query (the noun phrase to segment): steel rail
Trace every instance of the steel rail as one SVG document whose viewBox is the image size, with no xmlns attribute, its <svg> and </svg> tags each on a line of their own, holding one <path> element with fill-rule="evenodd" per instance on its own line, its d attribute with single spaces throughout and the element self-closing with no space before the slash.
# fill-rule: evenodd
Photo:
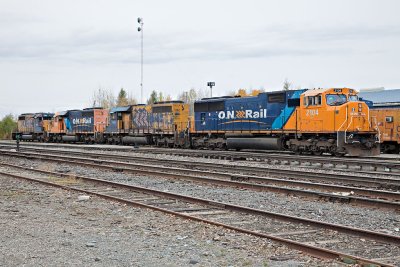
<svg viewBox="0 0 400 267">
<path fill-rule="evenodd" d="M 91 159 L 80 157 L 70 157 L 58 155 L 57 156 L 49 154 L 29 154 L 25 152 L 15 153 L 7 152 L 3 152 L 3 154 L 31 159 L 42 159 L 55 162 L 61 162 L 69 164 L 73 162 L 81 165 L 123 172 L 140 173 L 150 175 L 154 175 L 166 178 L 180 179 L 231 187 L 242 188 L 259 191 L 267 191 L 285 194 L 289 194 L 320 199 L 327 199 L 331 201 L 336 201 L 374 207 L 378 207 L 399 210 L 400 208 L 400 202 L 352 196 L 353 195 L 345 196 L 337 195 L 319 191 L 302 190 L 300 189 L 242 182 L 189 175 L 191 173 L 206 175 L 216 175 L 228 177 L 232 180 L 232 176 L 222 173 L 215 173 L 207 171 L 203 171 L 146 165 L 139 164 L 95 159 Z M 297 186 L 302 186 L 308 188 L 316 188 L 334 191 L 341 190 L 352 191 L 355 193 L 376 197 L 390 198 L 394 200 L 400 200 L 400 193 L 388 191 L 382 191 L 340 186 L 288 180 L 268 178 L 254 177 L 265 182 L 269 182 L 286 185 Z M 142 167 L 146 168 L 145 170 L 134 168 L 126 168 L 118 167 L 118 165 L 124 165 L 130 167 Z M 173 171 L 176 173 L 168 173 L 164 171 Z M 91 161 L 89 163 L 82 161 Z M 112 165 L 104 165 L 104 163 Z"/>
<path fill-rule="evenodd" d="M 102 193 L 95 192 L 85 189 L 81 189 L 70 186 L 59 184 L 30 177 L 0 171 L 1 175 L 39 183 L 68 190 L 72 190 L 98 196 L 107 199 L 135 206 L 159 211 L 195 221 L 197 221 L 223 227 L 231 230 L 273 240 L 316 257 L 330 259 L 349 259 L 355 261 L 360 264 L 372 264 L 378 266 L 394 266 L 389 264 L 376 261 L 336 251 L 310 245 L 268 234 L 237 227 L 206 219 L 173 211 L 166 209 Z M 370 238 L 381 241 L 385 243 L 400 244 L 400 237 L 361 229 L 338 225 L 320 222 L 308 219 L 300 218 L 277 213 L 272 213 L 261 210 L 210 200 L 172 193 L 131 185 L 82 176 L 74 176 L 75 179 L 119 187 L 164 197 L 181 200 L 213 207 L 214 206 L 231 211 L 265 216 L 280 220 L 311 225 L 325 229 L 329 229 L 359 236 Z M 68 174 L 47 171 L 28 169 L 30 171 L 34 171 L 71 178 Z"/>
<path fill-rule="evenodd" d="M 399 178 L 368 177 L 359 175 L 317 173 L 309 171 L 292 170 L 263 167 L 253 167 L 223 164 L 219 163 L 214 163 L 196 162 L 185 160 L 159 159 L 127 155 L 121 155 L 87 152 L 62 150 L 37 148 L 24 148 L 24 151 L 30 151 L 54 153 L 61 153 L 75 155 L 86 155 L 95 158 L 99 158 L 118 159 L 137 162 L 139 161 L 146 162 L 171 164 L 172 165 L 183 165 L 190 168 L 197 167 L 210 169 L 211 168 L 230 172 L 234 169 L 239 172 L 246 172 L 255 173 L 263 175 L 274 175 L 280 177 L 285 176 L 289 178 L 301 178 L 316 181 L 327 181 L 347 183 L 347 184 L 351 183 L 364 186 L 372 186 L 397 190 L 400 190 L 400 174 L 394 173 L 390 175 L 394 176 L 398 176 Z M 239 174 L 237 179 L 242 179 Z M 370 172 L 371 176 L 376 173 Z M 231 176 L 235 176 L 233 172 Z M 246 176 L 242 178 L 246 180 Z"/>
<path fill-rule="evenodd" d="M 235 160 L 261 160 L 267 162 L 273 162 L 274 164 L 290 162 L 295 162 L 299 164 L 306 164 L 317 163 L 323 165 L 344 166 L 357 166 L 362 169 L 366 168 L 376 170 L 380 169 L 385 170 L 400 172 L 400 161 L 388 159 L 381 160 L 380 158 L 350 158 L 352 157 L 339 158 L 319 156 L 307 156 L 277 153 L 273 154 L 258 152 L 247 152 L 208 150 L 198 150 L 176 149 L 145 148 L 137 149 L 131 149 L 114 149 L 112 150 L 134 151 L 138 153 L 145 153 L 150 152 L 154 154 L 164 154 L 196 157 L 221 158 Z M 44 144 L 40 143 L 36 145 L 51 147 L 56 145 Z M 72 147 L 75 145 L 61 145 L 64 147 Z M 104 149 L 97 147 L 92 147 L 89 149 Z"/>
</svg>

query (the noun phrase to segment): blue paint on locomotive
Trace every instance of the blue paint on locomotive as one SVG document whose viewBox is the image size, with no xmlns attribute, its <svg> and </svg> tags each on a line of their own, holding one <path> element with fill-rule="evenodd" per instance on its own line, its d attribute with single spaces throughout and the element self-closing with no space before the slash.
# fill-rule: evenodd
<svg viewBox="0 0 400 267">
<path fill-rule="evenodd" d="M 286 105 L 279 115 L 274 121 L 272 125 L 272 128 L 273 130 L 282 129 L 290 117 L 293 113 L 295 109 L 295 107 L 293 106 L 289 106 L 287 103 L 289 101 L 286 101 Z M 286 94 L 286 99 L 293 99 L 300 98 L 300 95 L 306 90 L 297 90 L 295 91 L 288 91 L 287 96 Z"/>
<path fill-rule="evenodd" d="M 130 113 L 132 108 L 132 106 L 118 106 L 120 107 L 115 107 L 110 110 L 109 117 L 109 122 L 104 132 L 107 133 L 117 133 L 121 131 L 118 128 L 118 119 L 122 119 L 122 113 Z"/>
<path fill-rule="evenodd" d="M 70 110 L 72 111 L 68 111 L 68 113 L 67 120 L 65 120 L 65 124 L 67 128 L 67 133 L 80 133 L 93 132 L 94 130 L 94 114 L 93 110 Z M 68 123 L 70 124 L 70 128 L 68 130 Z"/>
<path fill-rule="evenodd" d="M 34 117 L 33 124 L 34 129 L 34 133 L 43 133 L 44 129 L 43 128 L 43 121 L 46 120 L 51 120 L 51 119 L 54 115 L 54 113 L 36 113 Z"/>
<path fill-rule="evenodd" d="M 117 114 L 115 113 L 110 113 L 109 116 L 109 123 L 106 127 L 105 131 L 103 132 L 108 133 L 117 133 L 118 131 L 118 125 Z"/>
<path fill-rule="evenodd" d="M 288 99 L 298 99 L 305 90 L 280 91 L 276 92 L 261 93 L 257 96 L 250 97 L 228 98 L 216 98 L 200 100 L 195 102 L 194 112 L 195 124 L 195 131 L 251 131 L 274 130 L 282 129 L 292 114 L 295 108 L 288 105 Z"/>
</svg>

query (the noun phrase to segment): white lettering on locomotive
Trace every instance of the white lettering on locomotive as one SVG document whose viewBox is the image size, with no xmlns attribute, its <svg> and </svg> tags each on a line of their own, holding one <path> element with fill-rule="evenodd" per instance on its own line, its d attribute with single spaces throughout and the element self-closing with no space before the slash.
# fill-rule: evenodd
<svg viewBox="0 0 400 267">
<path fill-rule="evenodd" d="M 267 116 L 267 109 L 261 109 L 258 111 L 248 110 L 228 111 L 220 111 L 218 114 L 218 118 L 221 119 L 232 119 L 255 118 L 266 118 Z"/>
<path fill-rule="evenodd" d="M 307 110 L 306 112 L 306 116 L 317 116 L 318 114 L 318 109 L 314 109 L 316 110 Z"/>
<path fill-rule="evenodd" d="M 72 121 L 73 124 L 91 124 L 92 122 L 92 118 L 74 118 Z"/>
</svg>

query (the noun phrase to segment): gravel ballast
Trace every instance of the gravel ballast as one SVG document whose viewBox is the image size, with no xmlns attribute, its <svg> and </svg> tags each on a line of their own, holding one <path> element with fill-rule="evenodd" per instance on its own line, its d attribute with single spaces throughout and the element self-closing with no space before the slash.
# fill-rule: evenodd
<svg viewBox="0 0 400 267">
<path fill-rule="evenodd" d="M 96 197 L 80 198 L 80 194 L 37 184 L 0 176 L 0 266 L 166 266 L 337 266 L 337 263 L 312 258 L 265 239 L 261 239 L 196 222 L 192 222 L 145 209 L 139 209 L 108 201 Z"/>
<path fill-rule="evenodd" d="M 400 219 L 396 211 L 355 206 L 344 203 L 335 203 L 323 201 L 318 201 L 292 196 L 288 196 L 271 192 L 259 192 L 226 187 L 221 187 L 195 183 L 181 180 L 171 180 L 154 177 L 124 173 L 118 173 L 90 168 L 82 167 L 75 163 L 71 164 L 57 164 L 48 162 L 30 161 L 22 159 L 11 159 L 3 156 L 3 160 L 13 163 L 36 167 L 47 170 L 63 172 L 104 179 L 152 188 L 160 190 L 192 196 L 210 199 L 216 201 L 226 202 L 259 209 L 318 220 L 326 222 L 351 226 L 366 229 L 375 230 L 396 235 L 400 235 L 399 227 L 400 223 Z"/>
</svg>

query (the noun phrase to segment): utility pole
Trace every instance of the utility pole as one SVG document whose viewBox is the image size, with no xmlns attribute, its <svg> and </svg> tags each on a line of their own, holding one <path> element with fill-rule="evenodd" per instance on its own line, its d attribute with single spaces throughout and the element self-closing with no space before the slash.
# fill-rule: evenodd
<svg viewBox="0 0 400 267">
<path fill-rule="evenodd" d="M 141 32 L 141 85 L 140 83 L 141 89 L 141 103 L 145 103 L 143 101 L 143 27 L 144 23 L 143 22 L 143 18 L 138 17 L 137 21 L 139 24 L 140 25 L 137 30 L 139 31 L 137 32 Z"/>
</svg>

